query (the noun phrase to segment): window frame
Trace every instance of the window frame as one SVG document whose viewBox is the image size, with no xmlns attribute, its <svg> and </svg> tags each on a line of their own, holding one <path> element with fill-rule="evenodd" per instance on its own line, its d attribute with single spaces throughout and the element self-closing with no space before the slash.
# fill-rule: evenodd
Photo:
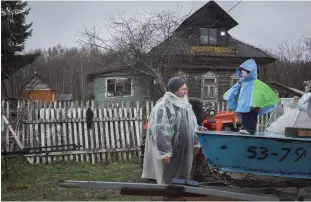
<svg viewBox="0 0 311 202">
<path fill-rule="evenodd" d="M 201 27 L 200 30 L 200 44 L 207 45 L 216 45 L 214 46 L 218 45 L 219 41 L 218 36 L 218 31 L 220 31 L 216 28 L 209 28 Z M 211 29 L 212 30 L 216 31 L 216 43 L 211 43 L 210 40 L 211 42 L 210 38 L 211 34 L 210 36 Z M 202 40 L 202 36 L 204 36 L 202 32 L 204 32 L 202 31 L 207 32 L 207 42 L 203 42 Z"/>
<path fill-rule="evenodd" d="M 210 71 L 203 75 L 202 74 L 201 81 L 201 99 L 204 100 L 218 100 L 218 77 L 220 77 L 216 74 Z M 206 87 L 214 87 L 214 96 L 210 97 L 205 97 L 205 91 L 204 91 Z M 205 84 L 204 80 L 206 79 L 209 79 L 214 80 L 214 84 Z"/>
<path fill-rule="evenodd" d="M 130 97 L 134 95 L 133 80 L 133 78 L 131 77 L 107 77 L 105 80 L 105 98 L 119 98 Z M 130 79 L 131 86 L 130 87 L 130 94 L 126 95 L 118 96 L 112 95 L 114 96 L 108 96 L 108 80 L 116 80 L 118 79 Z"/>
<path fill-rule="evenodd" d="M 230 78 L 230 88 L 238 82 L 234 82 L 234 80 L 239 80 L 238 75 L 237 77 L 236 73 L 235 73 L 231 75 Z"/>
</svg>

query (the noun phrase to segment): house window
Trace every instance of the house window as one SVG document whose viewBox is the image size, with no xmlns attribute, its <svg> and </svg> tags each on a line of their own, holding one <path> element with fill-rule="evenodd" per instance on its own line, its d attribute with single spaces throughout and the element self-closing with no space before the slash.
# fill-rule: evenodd
<svg viewBox="0 0 311 202">
<path fill-rule="evenodd" d="M 205 78 L 207 79 L 203 79 L 203 98 L 215 98 L 217 94 L 216 89 L 216 79 L 214 78 Z"/>
<path fill-rule="evenodd" d="M 231 74 L 230 85 L 231 87 L 235 85 L 239 80 L 239 79 L 236 74 L 236 73 L 232 75 Z"/>
<path fill-rule="evenodd" d="M 209 39 L 208 34 L 208 28 L 200 28 L 200 33 L 201 31 L 200 36 L 200 42 L 204 44 L 208 44 Z"/>
<path fill-rule="evenodd" d="M 107 80 L 107 97 L 128 96 L 131 95 L 132 90 L 131 79 L 132 78 L 110 78 L 108 79 Z"/>
<path fill-rule="evenodd" d="M 216 101 L 217 101 L 218 97 L 218 75 L 210 71 L 201 76 L 201 99 L 205 100 Z"/>
<path fill-rule="evenodd" d="M 206 44 L 215 45 L 217 44 L 217 29 L 207 28 L 200 28 L 200 41 L 202 44 Z"/>
</svg>

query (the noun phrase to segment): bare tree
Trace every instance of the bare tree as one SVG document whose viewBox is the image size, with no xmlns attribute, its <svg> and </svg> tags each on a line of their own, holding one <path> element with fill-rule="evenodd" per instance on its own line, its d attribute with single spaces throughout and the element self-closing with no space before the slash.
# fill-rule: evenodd
<svg viewBox="0 0 311 202">
<path fill-rule="evenodd" d="M 11 87 L 11 95 L 14 97 L 23 97 L 23 96 L 27 98 L 31 92 L 32 91 L 34 90 L 39 83 L 39 80 L 36 79 L 36 73 L 37 73 L 35 69 L 32 65 L 28 65 L 24 67 L 15 72 L 10 79 Z M 24 94 L 24 91 L 27 90 L 27 94 Z"/>
<path fill-rule="evenodd" d="M 148 12 L 146 11 L 142 14 L 138 14 L 128 17 L 123 13 L 118 13 L 117 17 L 113 16 L 109 16 L 108 20 L 107 31 L 111 37 L 105 38 L 103 37 L 99 26 L 94 26 L 91 30 L 86 27 L 84 29 L 80 34 L 82 44 L 89 44 L 102 49 L 110 53 L 114 59 L 119 60 L 124 65 L 132 69 L 154 78 L 164 93 L 165 89 L 165 80 L 167 76 L 170 63 L 173 59 L 169 52 L 172 47 L 172 42 L 174 38 L 175 31 L 184 19 L 186 19 L 190 12 L 184 16 L 179 15 L 179 11 L 178 7 L 175 11 Z M 164 47 L 160 54 L 150 54 L 150 50 L 161 43 L 166 46 Z"/>
<path fill-rule="evenodd" d="M 289 45 L 287 41 L 278 46 L 277 49 L 274 53 L 279 60 L 269 65 L 267 69 L 267 75 L 270 80 L 274 80 L 283 84 L 289 86 L 302 90 L 304 90 L 306 84 L 303 82 L 306 81 L 311 80 L 311 37 L 301 37 L 297 44 Z"/>
<path fill-rule="evenodd" d="M 66 94 L 72 94 L 74 100 L 82 100 L 89 99 L 93 93 L 92 84 L 87 81 L 86 78 L 87 74 L 98 71 L 102 68 L 102 63 L 103 57 L 105 60 L 105 54 L 101 51 L 95 48 L 82 47 L 65 48 L 58 44 L 57 46 L 50 48 L 47 50 L 42 50 L 42 56 L 32 64 L 24 70 L 29 71 L 29 75 L 34 76 L 33 72 L 37 72 L 43 78 L 42 82 L 46 82 L 49 86 L 59 94 L 63 93 Z M 34 80 L 29 83 L 31 83 L 39 80 Z M 20 77 L 16 77 L 16 80 L 20 79 Z M 23 76 L 27 75 L 24 71 Z M 30 85 L 28 83 L 28 88 Z"/>
</svg>

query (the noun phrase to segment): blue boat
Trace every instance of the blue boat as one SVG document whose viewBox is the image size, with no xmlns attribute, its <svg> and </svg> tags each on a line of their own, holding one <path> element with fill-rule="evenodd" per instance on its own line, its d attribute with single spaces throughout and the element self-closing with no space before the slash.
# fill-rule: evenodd
<svg viewBox="0 0 311 202">
<path fill-rule="evenodd" d="M 272 135 L 265 132 L 252 135 L 245 135 L 240 133 L 220 131 L 221 132 L 211 131 L 205 132 L 197 132 L 199 142 L 211 172 L 220 180 L 226 184 L 238 187 L 256 188 L 302 186 L 311 186 L 311 138 L 297 138 Z"/>
</svg>

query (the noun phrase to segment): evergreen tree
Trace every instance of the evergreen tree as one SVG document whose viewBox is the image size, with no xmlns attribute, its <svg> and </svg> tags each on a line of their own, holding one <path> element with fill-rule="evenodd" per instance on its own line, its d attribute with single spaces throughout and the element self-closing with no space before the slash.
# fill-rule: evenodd
<svg viewBox="0 0 311 202">
<path fill-rule="evenodd" d="M 24 66 L 33 62 L 39 55 L 38 53 L 34 54 L 22 54 L 23 49 L 24 51 L 25 42 L 32 34 L 32 28 L 31 30 L 32 23 L 27 24 L 25 17 L 29 14 L 30 8 L 27 9 L 28 3 L 24 1 L 1 1 L 1 70 L 2 74 L 1 77 L 2 85 L 4 84 L 3 80 L 8 79 L 18 70 Z"/>
</svg>

